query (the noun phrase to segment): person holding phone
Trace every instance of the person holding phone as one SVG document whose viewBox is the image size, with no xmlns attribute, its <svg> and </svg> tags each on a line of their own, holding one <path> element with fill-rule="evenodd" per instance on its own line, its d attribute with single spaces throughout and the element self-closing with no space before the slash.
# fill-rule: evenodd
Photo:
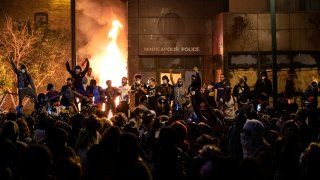
<svg viewBox="0 0 320 180">
<path fill-rule="evenodd" d="M 260 75 L 255 84 L 254 92 L 256 100 L 255 104 L 256 110 L 258 104 L 261 104 L 262 107 L 260 108 L 263 108 L 262 104 L 266 104 L 267 107 L 269 104 L 269 96 L 271 95 L 272 91 L 272 84 L 271 80 L 268 79 L 268 75 L 266 70 L 263 70 L 260 74 Z"/>
</svg>

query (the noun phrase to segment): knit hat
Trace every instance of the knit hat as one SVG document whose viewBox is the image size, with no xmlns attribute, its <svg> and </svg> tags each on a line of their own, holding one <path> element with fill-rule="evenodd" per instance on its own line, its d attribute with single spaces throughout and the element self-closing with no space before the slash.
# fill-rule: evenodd
<svg viewBox="0 0 320 180">
<path fill-rule="evenodd" d="M 248 119 L 244 125 L 242 130 L 242 134 L 245 136 L 249 136 L 253 137 L 262 138 L 264 136 L 265 132 L 265 128 L 263 123 L 258 120 L 254 119 Z"/>
</svg>

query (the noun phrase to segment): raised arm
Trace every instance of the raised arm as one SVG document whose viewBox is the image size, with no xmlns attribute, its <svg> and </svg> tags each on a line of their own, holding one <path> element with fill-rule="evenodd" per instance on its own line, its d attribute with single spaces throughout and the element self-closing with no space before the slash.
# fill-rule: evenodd
<svg viewBox="0 0 320 180">
<path fill-rule="evenodd" d="M 219 103 L 220 101 L 217 96 L 218 92 L 218 90 L 216 86 L 216 82 L 213 88 L 214 88 L 214 97 L 215 101 Z"/>
<path fill-rule="evenodd" d="M 198 68 L 196 67 L 194 67 L 194 71 L 196 72 L 196 76 L 198 84 L 197 85 L 198 87 L 197 88 L 201 89 L 201 83 L 202 85 L 201 80 L 201 79 Z"/>
<path fill-rule="evenodd" d="M 15 73 L 18 74 L 18 72 L 19 72 L 17 67 L 13 60 L 12 56 L 10 59 L 10 63 Z"/>
<path fill-rule="evenodd" d="M 85 61 L 86 61 L 86 65 L 85 69 L 81 72 L 83 76 L 88 72 L 90 65 L 88 58 L 86 58 Z"/>
<path fill-rule="evenodd" d="M 69 62 L 67 60 L 66 64 L 66 68 L 68 72 L 69 72 L 72 76 L 74 72 L 71 70 Z"/>
<path fill-rule="evenodd" d="M 170 75 L 170 79 L 173 85 L 174 87 L 176 83 L 175 83 L 173 78 L 172 69 L 169 69 Z"/>
</svg>

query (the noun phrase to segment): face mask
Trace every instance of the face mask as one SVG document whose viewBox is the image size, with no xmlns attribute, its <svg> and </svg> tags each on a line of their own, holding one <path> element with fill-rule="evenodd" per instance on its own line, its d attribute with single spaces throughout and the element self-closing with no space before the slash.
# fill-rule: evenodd
<svg viewBox="0 0 320 180">
<path fill-rule="evenodd" d="M 24 73 L 27 71 L 24 69 L 22 69 L 21 72 Z"/>
<path fill-rule="evenodd" d="M 51 110 L 51 116 L 56 117 L 60 116 L 59 115 L 59 113 L 57 112 L 52 112 Z"/>
</svg>

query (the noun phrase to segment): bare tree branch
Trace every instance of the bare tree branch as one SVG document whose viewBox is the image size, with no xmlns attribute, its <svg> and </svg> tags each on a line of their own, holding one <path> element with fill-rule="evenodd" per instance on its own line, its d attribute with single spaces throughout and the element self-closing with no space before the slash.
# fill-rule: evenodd
<svg viewBox="0 0 320 180">
<path fill-rule="evenodd" d="M 26 65 L 30 74 L 34 81 L 37 89 L 42 89 L 48 81 L 50 82 L 63 83 L 66 75 L 64 75 L 64 61 L 70 50 L 69 46 L 70 42 L 70 31 L 61 29 L 55 30 L 44 27 L 39 27 L 33 26 L 27 21 L 16 21 L 7 15 L 2 28 L 0 28 L 0 51 L 3 56 L 3 58 L 8 60 L 11 55 L 13 57 L 18 68 L 22 63 Z M 5 75 L 11 78 L 12 81 L 15 82 L 15 76 L 13 71 L 9 70 L 10 73 Z M 13 82 L 5 87 L 13 92 L 16 87 Z M 17 104 L 17 98 L 11 95 L 12 104 Z M 24 106 L 29 100 L 27 97 L 23 103 Z"/>
</svg>

